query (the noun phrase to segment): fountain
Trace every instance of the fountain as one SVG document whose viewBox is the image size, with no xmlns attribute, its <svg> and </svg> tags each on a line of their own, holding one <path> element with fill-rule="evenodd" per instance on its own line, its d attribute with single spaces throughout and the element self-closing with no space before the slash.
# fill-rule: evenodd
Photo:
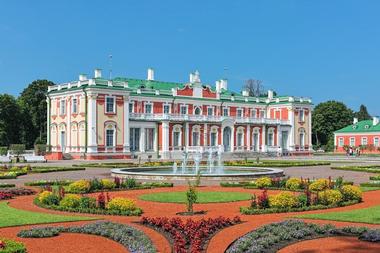
<svg viewBox="0 0 380 253">
<path fill-rule="evenodd" d="M 182 161 L 180 170 L 176 161 L 172 166 L 145 167 L 118 169 L 112 169 L 111 172 L 112 176 L 124 178 L 134 178 L 138 180 L 170 181 L 172 180 L 177 182 L 180 181 L 195 180 L 199 172 L 205 180 L 222 181 L 234 181 L 239 182 L 246 181 L 250 181 L 258 177 L 266 176 L 273 177 L 283 176 L 283 170 L 279 169 L 269 168 L 241 167 L 235 166 L 224 166 L 223 159 L 223 147 L 212 147 L 205 149 L 200 149 L 198 148 L 185 150 L 181 153 Z M 201 166 L 200 164 L 204 154 L 206 155 L 207 162 L 207 166 Z M 194 162 L 194 166 L 188 166 L 188 162 L 191 158 Z"/>
</svg>

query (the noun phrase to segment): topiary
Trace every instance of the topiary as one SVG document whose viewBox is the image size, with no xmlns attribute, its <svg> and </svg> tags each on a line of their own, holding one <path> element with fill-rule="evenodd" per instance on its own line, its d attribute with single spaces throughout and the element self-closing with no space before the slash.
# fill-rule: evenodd
<svg viewBox="0 0 380 253">
<path fill-rule="evenodd" d="M 356 200 L 361 201 L 362 199 L 362 191 L 359 187 L 350 185 L 345 185 L 341 187 L 341 193 L 343 194 L 343 198 L 345 201 Z"/>
<path fill-rule="evenodd" d="M 134 211 L 137 207 L 135 201 L 131 199 L 119 197 L 115 197 L 117 198 L 114 198 L 107 203 L 106 208 L 110 210 L 125 211 Z"/>
<path fill-rule="evenodd" d="M 267 177 L 262 177 L 255 180 L 255 185 L 260 189 L 267 188 L 265 187 L 270 187 L 272 185 L 272 181 L 271 178 Z"/>
<path fill-rule="evenodd" d="M 89 192 L 90 188 L 90 181 L 86 180 L 79 180 L 72 183 L 68 186 L 68 191 L 74 193 L 85 193 Z"/>
<path fill-rule="evenodd" d="M 309 185 L 309 190 L 315 192 L 323 191 L 329 189 L 329 180 L 325 179 L 319 179 L 313 182 Z"/>
<path fill-rule="evenodd" d="M 298 178 L 291 178 L 287 180 L 285 186 L 287 189 L 294 190 L 298 190 L 302 188 L 301 185 L 302 187 L 302 180 Z"/>
<path fill-rule="evenodd" d="M 298 201 L 297 196 L 296 196 L 290 192 L 282 192 L 280 193 L 275 195 L 269 196 L 269 206 L 273 208 L 290 208 L 295 207 L 298 205 Z"/>
<path fill-rule="evenodd" d="M 320 204 L 327 205 L 336 205 L 340 203 L 343 199 L 343 197 L 342 193 L 338 190 L 326 190 L 318 193 L 318 197 Z"/>
<path fill-rule="evenodd" d="M 81 199 L 82 198 L 78 195 L 74 194 L 66 194 L 64 198 L 60 201 L 59 205 L 63 207 L 71 208 L 75 208 L 79 207 Z"/>
<path fill-rule="evenodd" d="M 116 184 L 112 181 L 108 179 L 101 179 L 102 189 L 112 189 L 116 187 Z"/>
</svg>

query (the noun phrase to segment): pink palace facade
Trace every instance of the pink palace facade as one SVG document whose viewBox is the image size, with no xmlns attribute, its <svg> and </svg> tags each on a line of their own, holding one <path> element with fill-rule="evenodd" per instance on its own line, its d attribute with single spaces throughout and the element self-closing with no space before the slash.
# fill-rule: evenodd
<svg viewBox="0 0 380 253">
<path fill-rule="evenodd" d="M 232 155 L 244 153 L 248 154 L 269 153 L 288 155 L 311 154 L 311 128 L 312 106 L 310 99 L 290 96 L 274 96 L 272 91 L 268 91 L 268 95 L 264 97 L 251 97 L 247 91 L 240 93 L 229 91 L 226 79 L 217 80 L 215 86 L 203 84 L 198 71 L 191 73 L 189 81 L 182 83 L 155 81 L 153 69 L 148 69 L 147 79 L 117 78 L 110 80 L 102 77 L 101 69 L 96 69 L 93 78 L 89 78 L 85 75 L 80 75 L 78 80 L 49 87 L 47 96 L 48 108 L 48 142 L 51 152 L 47 155 L 47 159 L 104 159 L 115 158 L 124 159 L 140 157 L 145 158 L 179 159 L 183 150 L 217 149 Z"/>
</svg>

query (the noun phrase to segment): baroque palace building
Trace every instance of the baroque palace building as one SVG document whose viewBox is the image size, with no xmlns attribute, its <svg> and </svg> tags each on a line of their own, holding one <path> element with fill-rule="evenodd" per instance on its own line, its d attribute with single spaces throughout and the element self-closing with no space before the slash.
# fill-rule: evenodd
<svg viewBox="0 0 380 253">
<path fill-rule="evenodd" d="M 51 152 L 47 155 L 47 159 L 59 159 L 65 158 L 82 159 L 133 158 L 135 157 L 171 159 L 180 158 L 183 150 L 203 150 L 212 148 L 232 155 L 239 154 L 275 153 L 284 155 L 311 154 L 311 119 L 312 105 L 310 99 L 290 96 L 274 96 L 273 91 L 268 91 L 268 97 L 253 97 L 245 90 L 241 94 L 228 90 L 227 79 L 217 80 L 215 87 L 201 83 L 199 71 L 190 74 L 190 81 L 182 83 L 155 81 L 153 69 L 148 69 L 147 79 L 115 78 L 111 80 L 102 77 L 101 70 L 96 68 L 94 78 L 88 78 L 83 74 L 79 76 L 79 80 L 49 87 L 47 96 L 48 108 L 48 142 Z"/>
</svg>

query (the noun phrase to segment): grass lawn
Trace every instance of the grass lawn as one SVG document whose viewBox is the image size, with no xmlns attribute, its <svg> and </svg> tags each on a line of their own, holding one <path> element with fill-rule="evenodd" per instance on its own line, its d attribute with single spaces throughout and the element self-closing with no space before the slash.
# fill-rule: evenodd
<svg viewBox="0 0 380 253">
<path fill-rule="evenodd" d="M 339 221 L 356 222 L 374 224 L 380 224 L 380 206 L 374 206 L 376 207 L 372 207 L 363 209 L 352 210 L 352 211 L 337 212 L 318 214 L 308 214 L 296 216 L 296 218 L 313 219 L 328 220 Z"/>
<path fill-rule="evenodd" d="M 251 194 L 247 193 L 235 192 L 202 192 L 198 191 L 197 194 L 198 198 L 196 203 L 216 203 L 231 202 L 238 201 L 247 200 L 251 199 Z M 163 192 L 161 193 L 154 193 L 141 195 L 139 198 L 142 200 L 157 202 L 176 203 L 186 203 L 186 192 Z"/>
<path fill-rule="evenodd" d="M 365 186 L 361 186 L 360 189 L 364 192 L 378 190 L 380 190 L 380 187 L 373 187 Z"/>
<path fill-rule="evenodd" d="M 0 202 L 0 227 L 4 227 L 24 225 L 37 224 L 49 223 L 62 222 L 76 221 L 85 220 L 94 220 L 95 218 L 86 217 L 78 216 L 67 216 L 50 214 L 34 212 L 16 209 L 9 206 L 7 202 Z"/>
</svg>

